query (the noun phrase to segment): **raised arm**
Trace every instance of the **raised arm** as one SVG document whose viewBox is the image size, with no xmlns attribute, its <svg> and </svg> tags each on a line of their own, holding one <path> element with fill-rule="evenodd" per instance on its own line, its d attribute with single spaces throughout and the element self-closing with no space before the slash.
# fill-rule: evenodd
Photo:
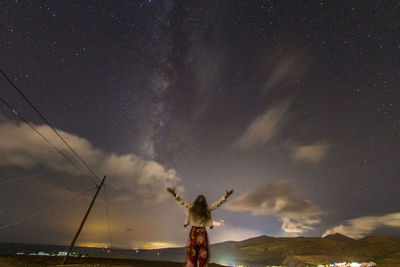
<svg viewBox="0 0 400 267">
<path fill-rule="evenodd" d="M 192 204 L 186 201 L 180 196 L 175 192 L 175 188 L 171 188 L 169 187 L 168 186 L 167 191 L 171 193 L 178 202 L 187 208 L 190 208 Z"/>
<path fill-rule="evenodd" d="M 225 195 L 219 199 L 219 200 L 212 204 L 208 206 L 208 208 L 210 211 L 214 210 L 223 204 L 226 200 L 233 192 L 233 190 L 229 190 L 229 191 L 227 190 Z"/>
</svg>

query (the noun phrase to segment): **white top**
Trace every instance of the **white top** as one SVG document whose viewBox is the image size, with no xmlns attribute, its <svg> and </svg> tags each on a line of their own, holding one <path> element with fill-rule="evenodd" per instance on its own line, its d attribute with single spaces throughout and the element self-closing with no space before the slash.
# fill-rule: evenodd
<svg viewBox="0 0 400 267">
<path fill-rule="evenodd" d="M 187 210 L 187 215 L 184 226 L 191 225 L 197 227 L 213 227 L 213 221 L 211 215 L 211 211 L 215 210 L 217 208 L 221 205 L 226 201 L 226 197 L 224 196 L 216 202 L 212 204 L 207 206 L 207 215 L 206 217 L 200 216 L 190 209 L 193 207 L 193 203 L 190 203 L 186 201 L 177 194 L 176 193 L 175 197 L 178 202 L 184 206 Z"/>
</svg>

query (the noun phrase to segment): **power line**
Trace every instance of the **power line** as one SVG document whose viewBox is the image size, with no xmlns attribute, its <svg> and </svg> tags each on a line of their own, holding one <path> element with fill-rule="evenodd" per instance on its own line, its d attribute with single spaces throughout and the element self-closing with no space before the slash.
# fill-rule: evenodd
<svg viewBox="0 0 400 267">
<path fill-rule="evenodd" d="M 78 198 L 91 191 L 92 191 L 97 188 L 97 186 L 88 190 L 81 193 L 80 193 L 74 197 L 62 202 L 58 203 L 55 205 L 45 208 L 34 213 L 24 218 L 18 220 L 13 223 L 11 223 L 4 225 L 0 226 L 0 230 L 16 225 L 26 221 L 38 215 L 55 208 L 65 204 Z"/>
<path fill-rule="evenodd" d="M 73 153 L 73 154 L 79 158 L 79 159 L 90 172 L 96 177 L 98 181 L 100 180 L 96 174 L 94 172 L 86 163 L 73 149 L 58 132 L 50 123 L 41 113 L 33 104 L 13 82 L 9 78 L 1 69 L 0 71 L 1 73 L 7 80 L 17 91 L 24 99 L 36 112 L 46 123 L 56 134 L 64 143 Z"/>
<path fill-rule="evenodd" d="M 0 101 L 11 111 L 22 120 L 26 123 L 41 137 L 48 143 L 60 154 L 72 165 L 77 169 L 94 184 L 96 185 L 98 184 L 85 173 L 83 172 L 79 166 L 78 166 L 69 158 L 62 152 L 52 143 L 45 137 L 28 121 L 21 115 L 10 105 L 2 98 L 0 96 Z"/>
<path fill-rule="evenodd" d="M 29 179 L 42 175 L 46 175 L 55 172 L 53 171 L 47 171 L 49 172 L 44 172 L 36 174 L 26 176 L 17 178 L 4 181 L 0 182 L 0 186 L 2 185 L 16 182 Z"/>
</svg>

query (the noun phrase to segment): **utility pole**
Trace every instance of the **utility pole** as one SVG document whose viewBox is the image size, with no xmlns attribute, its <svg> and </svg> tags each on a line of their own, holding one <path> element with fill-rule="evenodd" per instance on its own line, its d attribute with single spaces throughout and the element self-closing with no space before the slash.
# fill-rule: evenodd
<svg viewBox="0 0 400 267">
<path fill-rule="evenodd" d="M 62 262 L 62 265 L 66 264 L 66 262 L 68 258 L 81 231 L 88 216 L 92 207 L 99 192 L 104 183 L 106 176 L 104 176 L 100 184 L 99 186 L 98 184 L 97 190 L 93 198 L 80 226 L 74 238 L 71 243 L 66 256 L 64 258 Z"/>
</svg>

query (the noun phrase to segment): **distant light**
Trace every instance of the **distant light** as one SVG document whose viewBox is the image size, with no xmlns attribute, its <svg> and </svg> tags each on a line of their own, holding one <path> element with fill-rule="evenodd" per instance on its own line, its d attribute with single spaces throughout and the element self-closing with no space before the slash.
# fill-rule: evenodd
<svg viewBox="0 0 400 267">
<path fill-rule="evenodd" d="M 57 255 L 60 256 L 66 256 L 67 254 L 67 252 L 65 251 L 59 251 Z"/>
</svg>

